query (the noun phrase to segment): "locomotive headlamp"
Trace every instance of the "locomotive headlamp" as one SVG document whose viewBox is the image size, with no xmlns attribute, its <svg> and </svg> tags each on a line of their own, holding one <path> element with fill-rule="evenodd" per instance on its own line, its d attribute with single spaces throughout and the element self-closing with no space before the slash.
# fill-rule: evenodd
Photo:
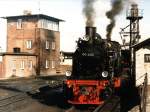
<svg viewBox="0 0 150 112">
<path fill-rule="evenodd" d="M 86 34 L 83 38 L 83 40 L 88 41 L 89 41 L 90 37 L 87 35 Z"/>
<path fill-rule="evenodd" d="M 106 78 L 107 76 L 108 78 L 108 72 L 107 71 L 103 71 L 102 73 L 102 77 Z"/>
<path fill-rule="evenodd" d="M 66 71 L 66 75 L 67 77 L 71 76 L 71 71 Z"/>
</svg>

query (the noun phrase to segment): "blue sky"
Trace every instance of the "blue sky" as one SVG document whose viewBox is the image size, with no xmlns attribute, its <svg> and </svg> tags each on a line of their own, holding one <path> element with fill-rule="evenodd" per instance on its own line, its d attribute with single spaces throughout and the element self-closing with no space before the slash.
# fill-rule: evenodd
<svg viewBox="0 0 150 112">
<path fill-rule="evenodd" d="M 44 14 L 58 18 L 65 20 L 65 22 L 60 23 L 61 43 L 61 50 L 68 51 L 74 51 L 76 47 L 75 41 L 80 37 L 84 36 L 85 23 L 85 19 L 82 12 L 83 4 L 82 5 L 83 0 L 0 0 L 0 17 L 18 15 L 22 15 L 24 10 L 31 10 L 33 14 L 37 14 L 40 13 Z M 109 22 L 110 21 L 106 18 L 105 13 L 107 11 L 111 8 L 110 3 L 111 0 L 96 0 L 98 1 L 94 4 L 96 12 L 95 25 L 97 28 L 97 32 L 103 37 L 101 38 L 105 38 L 106 33 L 105 31 L 106 27 Z M 139 8 L 144 10 L 144 17 L 140 22 L 141 26 L 140 30 L 141 30 L 142 39 L 140 40 L 143 40 L 149 37 L 150 33 L 149 28 L 150 30 L 149 20 L 150 22 L 149 10 L 150 12 L 150 1 L 148 0 L 135 0 L 138 1 L 139 7 Z M 124 27 L 130 23 L 126 19 L 126 11 L 124 10 L 120 15 L 116 17 L 117 21 L 116 26 L 113 31 L 112 38 L 114 40 L 121 42 L 119 33 L 117 33 L 121 30 L 119 29 Z M 0 19 L 0 45 L 5 52 L 6 49 L 6 20 L 2 19 Z M 124 9 L 127 9 L 127 5 L 126 8 Z M 40 7 L 40 12 L 39 10 Z"/>
</svg>

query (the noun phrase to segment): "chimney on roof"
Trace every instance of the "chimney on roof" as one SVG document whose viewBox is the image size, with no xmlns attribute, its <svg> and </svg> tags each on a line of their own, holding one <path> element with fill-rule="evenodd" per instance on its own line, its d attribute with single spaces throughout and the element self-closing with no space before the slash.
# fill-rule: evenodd
<svg viewBox="0 0 150 112">
<path fill-rule="evenodd" d="M 24 10 L 23 13 L 25 15 L 32 15 L 32 12 L 29 10 Z"/>
</svg>

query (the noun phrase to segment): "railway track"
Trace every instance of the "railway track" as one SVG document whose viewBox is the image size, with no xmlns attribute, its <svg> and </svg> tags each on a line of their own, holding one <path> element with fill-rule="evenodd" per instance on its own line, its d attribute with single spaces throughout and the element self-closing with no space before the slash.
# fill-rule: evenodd
<svg viewBox="0 0 150 112">
<path fill-rule="evenodd" d="M 104 104 L 97 107 L 93 112 L 120 112 L 120 98 L 116 96 L 112 96 L 111 98 L 107 100 Z"/>
<path fill-rule="evenodd" d="M 60 81 L 54 81 L 56 80 L 49 81 L 37 80 L 33 80 L 32 82 L 30 81 L 25 85 L 18 81 L 16 84 L 16 82 L 12 84 L 13 83 L 9 83 L 5 82 L 1 84 L 0 83 L 0 88 L 5 89 L 9 91 L 14 91 L 14 89 L 19 91 L 17 91 L 17 93 L 12 94 L 14 95 L 10 95 L 4 98 L 0 99 L 0 112 L 12 112 L 13 109 L 18 108 L 19 105 L 23 103 L 27 102 L 28 99 L 32 98 L 31 94 L 32 95 L 33 95 L 39 92 L 41 88 L 48 87 L 48 91 L 49 90 L 55 89 L 62 86 L 62 82 Z"/>
<path fill-rule="evenodd" d="M 12 108 L 15 103 L 20 102 L 29 98 L 29 96 L 25 93 L 17 93 L 19 94 L 15 94 L 11 96 L 5 97 L 7 98 L 0 99 L 0 112 L 4 112 L 11 111 Z"/>
</svg>

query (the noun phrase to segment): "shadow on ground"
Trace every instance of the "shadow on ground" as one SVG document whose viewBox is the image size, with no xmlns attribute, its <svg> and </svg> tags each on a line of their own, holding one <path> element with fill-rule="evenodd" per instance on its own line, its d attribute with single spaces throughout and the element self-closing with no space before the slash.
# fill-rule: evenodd
<svg viewBox="0 0 150 112">
<path fill-rule="evenodd" d="M 62 88 L 50 89 L 52 88 L 43 88 L 45 89 L 40 91 L 40 92 L 32 94 L 33 93 L 28 93 L 32 98 L 37 100 L 41 103 L 49 106 L 56 106 L 63 109 L 67 109 L 71 107 L 71 105 L 69 105 L 65 99 L 64 95 L 63 94 Z"/>
<path fill-rule="evenodd" d="M 133 108 L 134 107 L 140 104 L 140 97 L 138 93 L 138 88 L 134 87 L 125 87 L 127 88 L 122 88 L 121 91 L 121 98 L 120 96 L 121 102 L 121 112 L 127 112 Z"/>
</svg>

